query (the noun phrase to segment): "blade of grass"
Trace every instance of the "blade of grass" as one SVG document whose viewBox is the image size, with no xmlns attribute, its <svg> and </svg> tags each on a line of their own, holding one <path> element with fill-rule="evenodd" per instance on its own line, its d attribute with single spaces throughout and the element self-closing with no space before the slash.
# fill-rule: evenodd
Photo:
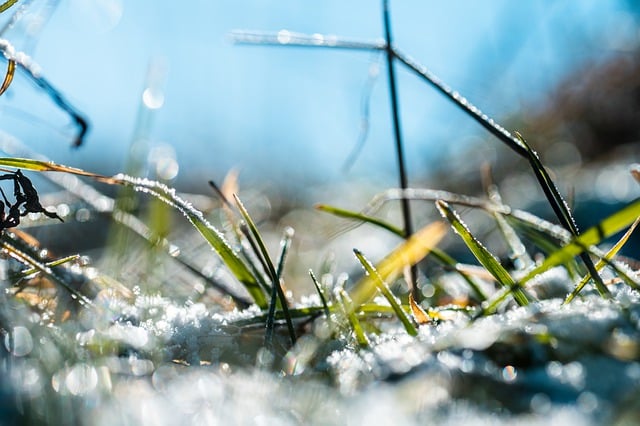
<svg viewBox="0 0 640 426">
<path fill-rule="evenodd" d="M 44 265 L 50 268 L 57 266 L 63 265 L 63 264 L 77 260 L 81 257 L 79 256 L 81 255 L 75 254 L 52 261 L 44 263 Z M 20 275 L 25 277 L 36 273 L 40 271 L 36 268 L 30 268 L 20 272 Z"/>
<path fill-rule="evenodd" d="M 8 60 L 8 65 L 6 74 L 1 86 L 0 87 L 0 96 L 5 93 L 7 89 L 8 89 L 12 82 L 15 74 L 15 67 L 16 63 L 12 60 Z"/>
<path fill-rule="evenodd" d="M 340 217 L 360 221 L 363 223 L 370 223 L 379 227 L 387 230 L 400 237 L 404 237 L 404 232 L 402 229 L 395 226 L 384 221 L 364 214 L 343 209 L 336 207 L 323 204 L 318 204 L 313 206 L 318 210 Z"/>
<path fill-rule="evenodd" d="M 324 310 L 325 316 L 329 321 L 330 319 L 330 312 L 326 299 L 324 292 L 320 284 L 312 270 L 310 268 L 309 273 L 315 288 L 319 296 Z"/>
<path fill-rule="evenodd" d="M 609 260 L 613 258 L 627 242 L 632 233 L 640 222 L 640 215 L 633 223 L 625 233 L 611 249 L 606 253 L 604 258 L 599 260 L 595 266 L 598 271 L 602 269 L 607 263 L 605 260 Z M 591 278 L 590 274 L 587 274 L 567 297 L 563 303 L 564 304 L 570 303 L 580 292 Z"/>
<path fill-rule="evenodd" d="M 467 227 L 454 210 L 445 201 L 437 200 L 436 205 L 441 214 L 450 222 L 453 228 L 460 236 L 464 242 L 479 262 L 487 269 L 500 285 L 511 288 L 515 285 L 515 281 L 499 262 L 471 233 Z M 516 301 L 520 306 L 524 306 L 529 303 L 527 295 L 521 289 L 517 288 L 514 292 L 514 297 Z"/>
<path fill-rule="evenodd" d="M 431 318 L 429 316 L 424 310 L 413 298 L 411 294 L 409 294 L 409 302 L 413 317 L 418 324 L 421 325 L 426 324 L 431 322 Z"/>
<path fill-rule="evenodd" d="M 266 326 L 265 341 L 265 347 L 272 349 L 273 347 L 273 336 L 275 321 L 275 313 L 277 304 L 278 294 L 276 289 L 277 285 L 273 283 L 272 288 Z M 293 228 L 287 227 L 284 232 L 280 243 L 281 249 L 277 263 L 276 276 L 279 283 L 283 273 L 284 265 L 287 255 L 294 233 Z"/>
<path fill-rule="evenodd" d="M 270 259 L 266 246 L 255 224 L 238 196 L 235 193 L 233 196 L 239 211 L 247 224 L 252 236 L 257 244 L 261 254 L 265 261 L 267 266 L 267 271 L 272 281 L 272 288 L 275 288 L 281 302 L 282 309 L 284 313 L 292 345 L 295 344 L 296 340 L 295 330 L 291 318 L 289 314 L 288 305 L 284 292 L 280 283 L 280 279 L 274 266 Z M 273 307 L 269 306 L 275 313 L 275 302 L 271 302 L 274 303 Z M 271 300 L 275 300 L 274 296 Z"/>
<path fill-rule="evenodd" d="M 185 201 L 178 197 L 174 190 L 161 183 L 145 179 L 138 179 L 123 175 L 118 175 L 111 178 L 114 183 L 131 186 L 138 191 L 145 192 L 158 198 L 182 212 L 196 229 L 218 254 L 235 277 L 243 284 L 258 306 L 263 309 L 267 307 L 267 301 L 258 280 L 251 272 L 243 261 L 230 246 L 222 234 L 203 217 L 202 213 Z"/>
<path fill-rule="evenodd" d="M 0 13 L 4 12 L 14 5 L 19 0 L 8 0 L 1 4 L 0 5 Z"/>
<path fill-rule="evenodd" d="M 354 334 L 357 342 L 360 347 L 365 348 L 369 347 L 369 342 L 355 313 L 354 305 L 351 299 L 348 294 L 345 290 L 341 288 L 338 292 L 338 298 L 349 323 Z"/>
<path fill-rule="evenodd" d="M 39 272 L 43 275 L 69 292 L 72 296 L 74 298 L 84 305 L 93 306 L 93 302 L 87 297 L 75 289 L 61 277 L 50 267 L 31 256 L 27 253 L 17 248 L 11 244 L 3 237 L 0 242 L 0 245 L 5 252 L 11 257 L 24 264 L 29 266 Z"/>
<path fill-rule="evenodd" d="M 368 276 L 372 277 L 374 282 L 378 289 L 391 305 L 396 315 L 403 325 L 408 334 L 415 337 L 418 333 L 417 330 L 405 312 L 400 304 L 391 291 L 386 283 L 374 267 L 364 256 L 361 252 L 354 248 L 354 253 L 357 258 L 364 268 Z"/>
<path fill-rule="evenodd" d="M 446 225 L 442 222 L 435 222 L 426 226 L 400 245 L 384 258 L 375 268 L 383 281 L 392 282 L 399 276 L 407 265 L 414 265 L 424 258 L 439 242 L 443 238 L 447 231 Z M 373 276 L 365 276 L 355 284 L 350 294 L 356 308 L 368 301 L 373 297 L 377 289 Z"/>
</svg>

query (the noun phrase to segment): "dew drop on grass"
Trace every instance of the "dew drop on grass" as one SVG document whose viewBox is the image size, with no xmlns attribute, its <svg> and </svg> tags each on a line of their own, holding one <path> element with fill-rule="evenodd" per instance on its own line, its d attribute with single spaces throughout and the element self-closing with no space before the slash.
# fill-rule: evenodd
<svg viewBox="0 0 640 426">
<path fill-rule="evenodd" d="M 149 88 L 144 90 L 142 95 L 142 99 L 145 106 L 150 109 L 158 109 L 162 107 L 164 103 L 164 94 L 160 90 Z"/>
<path fill-rule="evenodd" d="M 277 37 L 278 42 L 282 44 L 288 44 L 291 40 L 291 33 L 286 30 L 282 30 L 278 32 Z"/>
</svg>

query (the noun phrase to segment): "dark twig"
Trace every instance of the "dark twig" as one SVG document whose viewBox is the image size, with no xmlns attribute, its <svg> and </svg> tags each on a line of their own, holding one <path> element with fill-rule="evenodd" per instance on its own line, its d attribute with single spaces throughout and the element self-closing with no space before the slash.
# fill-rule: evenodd
<svg viewBox="0 0 640 426">
<path fill-rule="evenodd" d="M 399 186 L 403 190 L 408 188 L 408 180 L 405 162 L 401 130 L 398 97 L 394 65 L 394 54 L 392 50 L 392 39 L 390 17 L 388 0 L 383 0 L 383 16 L 386 47 L 385 51 L 387 63 L 388 79 L 392 119 L 399 175 Z M 410 237 L 413 233 L 413 227 L 409 199 L 403 198 L 401 202 L 405 238 Z M 416 281 L 417 275 L 417 268 L 411 267 L 409 278 L 413 296 L 417 302 L 421 299 Z"/>
</svg>

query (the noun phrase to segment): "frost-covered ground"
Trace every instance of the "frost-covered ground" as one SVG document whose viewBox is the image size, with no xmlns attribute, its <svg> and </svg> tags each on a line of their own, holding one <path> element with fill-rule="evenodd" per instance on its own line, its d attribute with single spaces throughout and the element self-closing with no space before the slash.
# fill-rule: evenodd
<svg viewBox="0 0 640 426">
<path fill-rule="evenodd" d="M 611 285 L 614 297 L 607 301 L 593 292 L 563 307 L 559 298 L 543 300 L 526 307 L 506 306 L 500 313 L 472 321 L 466 313 L 451 311 L 438 323 L 421 325 L 418 337 L 410 337 L 392 320 L 380 320 L 381 335 L 371 335 L 369 349 L 355 349 L 348 334 L 331 341 L 321 316 L 306 326 L 308 331 L 279 363 L 263 348 L 263 327 L 248 325 L 259 312 L 251 308 L 243 312 L 213 313 L 203 304 L 177 304 L 165 298 L 140 295 L 130 304 L 102 294 L 96 306 L 78 313 L 78 320 L 42 328 L 35 314 L 4 337 L 6 350 L 3 355 L 2 414 L 6 422 L 158 425 L 191 424 L 503 424 L 633 424 L 640 416 L 636 398 L 640 391 L 640 294 L 622 285 Z M 561 274 L 537 287 L 563 287 Z M 25 314 L 15 304 L 13 314 Z"/>
</svg>

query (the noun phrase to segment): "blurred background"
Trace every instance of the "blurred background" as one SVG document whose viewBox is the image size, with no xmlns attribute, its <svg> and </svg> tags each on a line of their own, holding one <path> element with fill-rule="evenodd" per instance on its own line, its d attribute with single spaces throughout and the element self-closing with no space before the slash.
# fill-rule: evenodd
<svg viewBox="0 0 640 426">
<path fill-rule="evenodd" d="M 83 147 L 70 149 L 75 130 L 65 115 L 29 81 L 20 78 L 0 100 L 2 129 L 55 161 L 107 174 L 125 171 L 133 140 L 143 139 L 149 177 L 160 177 L 183 189 L 207 191 L 206 180 L 220 181 L 230 168 L 238 167 L 244 186 L 270 187 L 292 193 L 314 185 L 364 179 L 383 189 L 398 185 L 390 119 L 385 63 L 380 53 L 341 50 L 234 45 L 228 35 L 235 29 L 331 34 L 357 39 L 380 40 L 383 34 L 380 3 L 330 0 L 320 3 L 285 0 L 273 3 L 260 0 L 169 2 L 106 0 L 71 0 L 60 2 L 39 0 L 22 3 L 26 13 L 37 18 L 5 30 L 2 35 L 35 59 L 43 75 L 92 123 Z M 605 107 L 614 103 L 613 96 L 628 97 L 616 103 L 615 118 L 624 110 L 627 127 L 635 128 L 639 95 L 636 61 L 639 41 L 637 1 L 557 1 L 553 2 L 489 0 L 480 4 L 460 1 L 434 2 L 407 0 L 390 2 L 395 44 L 493 117 L 523 131 L 535 147 L 562 141 L 551 157 L 573 162 L 599 153 L 597 149 L 634 141 L 636 133 L 587 135 L 575 121 L 589 114 L 602 118 Z M 410 182 L 422 185 L 433 173 L 448 176 L 461 171 L 479 180 L 475 159 L 498 162 L 500 146 L 440 95 L 398 65 L 400 107 Z M 367 138 L 357 157 L 348 161 L 366 128 Z M 608 80 L 614 80 L 601 94 L 589 89 Z M 573 107 L 568 128 L 562 112 Z M 2 14 L 6 21 L 17 7 Z"/>
</svg>

